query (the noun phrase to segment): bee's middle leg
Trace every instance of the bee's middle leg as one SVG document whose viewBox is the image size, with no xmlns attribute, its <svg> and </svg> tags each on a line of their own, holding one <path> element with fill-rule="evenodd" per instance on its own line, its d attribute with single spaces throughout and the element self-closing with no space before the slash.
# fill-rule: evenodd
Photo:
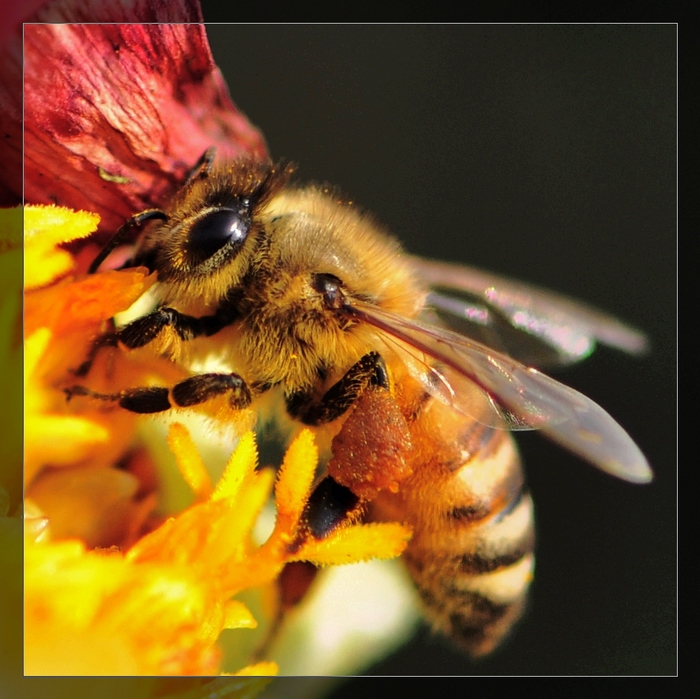
<svg viewBox="0 0 700 699">
<path fill-rule="evenodd" d="M 249 406 L 252 401 L 251 391 L 246 383 L 237 373 L 207 373 L 193 376 L 183 380 L 171 387 L 139 387 L 127 389 L 113 394 L 106 394 L 95 392 L 83 386 L 74 386 L 64 390 L 69 400 L 76 396 L 86 396 L 115 404 L 124 409 L 134 413 L 147 414 L 163 412 L 175 407 L 190 407 L 198 405 L 218 396 L 228 394 L 229 405 L 234 409 L 243 409 Z"/>
</svg>

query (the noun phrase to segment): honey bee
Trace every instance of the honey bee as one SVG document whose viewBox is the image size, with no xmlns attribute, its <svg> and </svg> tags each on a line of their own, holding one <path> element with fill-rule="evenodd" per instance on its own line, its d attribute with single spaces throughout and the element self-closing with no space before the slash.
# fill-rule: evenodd
<svg viewBox="0 0 700 699">
<path fill-rule="evenodd" d="M 93 273 L 127 234 L 147 224 L 126 267 L 144 266 L 157 273 L 155 310 L 99 337 L 79 373 L 86 376 L 98 350 L 108 344 L 131 350 L 146 347 L 181 364 L 210 354 L 224 359 L 231 372 L 193 373 L 173 386 L 135 387 L 113 394 L 98 394 L 81 385 L 70 388 L 68 396 L 89 395 L 137 413 L 160 413 L 175 407 L 192 407 L 224 395 L 233 411 L 254 408 L 271 396 L 289 424 L 311 426 L 330 447 L 330 456 L 305 512 L 305 535 L 321 538 L 351 516 L 405 522 L 414 534 L 403 557 L 433 624 L 474 657 L 491 652 L 522 614 L 534 568 L 533 506 L 510 430 L 535 429 L 603 471 L 630 482 L 650 482 L 653 474 L 643 454 L 617 422 L 592 400 L 529 366 L 532 356 L 547 356 L 548 363 L 568 364 L 586 357 L 596 340 L 633 354 L 645 350 L 645 336 L 604 313 L 552 293 L 466 267 L 411 257 L 368 216 L 323 187 L 292 185 L 292 167 L 246 160 L 213 167 L 214 152 L 207 151 L 167 208 L 138 213 L 119 230 L 90 266 Z M 510 333 L 529 337 L 529 345 L 495 346 Z M 467 323 L 469 335 L 449 328 L 454 322 Z"/>
</svg>

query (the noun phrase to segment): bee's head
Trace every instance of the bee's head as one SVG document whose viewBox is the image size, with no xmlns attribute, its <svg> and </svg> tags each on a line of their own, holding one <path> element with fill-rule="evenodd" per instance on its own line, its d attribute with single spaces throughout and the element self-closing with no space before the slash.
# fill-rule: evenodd
<svg viewBox="0 0 700 699">
<path fill-rule="evenodd" d="M 133 265 L 144 265 L 157 272 L 159 281 L 170 289 L 169 296 L 196 297 L 204 303 L 216 303 L 233 287 L 239 284 L 249 268 L 262 234 L 262 227 L 256 215 L 269 199 L 284 185 L 290 174 L 290 168 L 276 168 L 269 163 L 252 161 L 239 161 L 226 168 L 213 171 L 207 176 L 192 181 L 178 194 L 165 212 L 167 218 L 152 225 L 141 240 L 133 260 Z"/>
</svg>

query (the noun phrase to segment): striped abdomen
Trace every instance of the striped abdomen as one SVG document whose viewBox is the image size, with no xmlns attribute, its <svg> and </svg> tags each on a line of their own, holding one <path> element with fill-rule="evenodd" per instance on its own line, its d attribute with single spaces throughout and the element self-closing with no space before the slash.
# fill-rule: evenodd
<svg viewBox="0 0 700 699">
<path fill-rule="evenodd" d="M 507 431 L 494 429 L 459 414 L 434 399 L 423 399 L 419 411 L 406 411 L 413 444 L 411 463 L 413 474 L 403 482 L 397 494 L 384 492 L 373 504 L 375 517 L 384 520 L 401 521 L 412 525 L 414 533 L 403 559 L 417 585 L 428 616 L 435 626 L 473 656 L 487 654 L 500 642 L 520 616 L 524 608 L 534 566 L 534 534 L 532 501 L 527 491 L 515 444 Z"/>
</svg>

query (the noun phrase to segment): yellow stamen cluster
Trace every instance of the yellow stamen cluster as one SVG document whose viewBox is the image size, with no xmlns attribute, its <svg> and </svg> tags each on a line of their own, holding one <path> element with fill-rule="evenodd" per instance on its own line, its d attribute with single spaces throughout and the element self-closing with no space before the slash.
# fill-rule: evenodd
<svg viewBox="0 0 700 699">
<path fill-rule="evenodd" d="M 25 321 L 25 411 L 26 439 L 25 670 L 27 674 L 113 675 L 118 674 L 216 674 L 221 672 L 222 653 L 217 642 L 223 629 L 251 629 L 258 621 L 237 596 L 242 591 L 270 587 L 288 562 L 305 561 L 321 566 L 397 556 L 403 549 L 411 533 L 399 524 L 348 524 L 321 541 L 299 533 L 302 513 L 310 495 L 319 459 L 311 431 L 302 431 L 290 445 L 278 474 L 269 468 L 259 469 L 254 434 L 243 434 L 220 479 L 213 485 L 197 444 L 183 424 L 172 423 L 167 440 L 182 477 L 194 493 L 194 503 L 162 521 L 154 514 L 158 498 L 157 474 L 147 450 L 138 440 L 139 416 L 89 401 L 67 401 L 63 390 L 97 334 L 114 314 L 128 308 L 154 281 L 141 269 L 72 277 L 74 258 L 58 245 L 87 235 L 97 226 L 96 216 L 52 207 L 29 207 L 26 214 Z M 132 359 L 116 349 L 97 362 L 89 377 L 95 391 L 112 391 L 149 382 L 178 370 L 157 359 Z M 273 492 L 277 518 L 271 533 L 262 544 L 253 537 L 254 527 Z M 277 671 L 274 661 L 248 664 L 237 675 L 269 675 Z"/>
</svg>

